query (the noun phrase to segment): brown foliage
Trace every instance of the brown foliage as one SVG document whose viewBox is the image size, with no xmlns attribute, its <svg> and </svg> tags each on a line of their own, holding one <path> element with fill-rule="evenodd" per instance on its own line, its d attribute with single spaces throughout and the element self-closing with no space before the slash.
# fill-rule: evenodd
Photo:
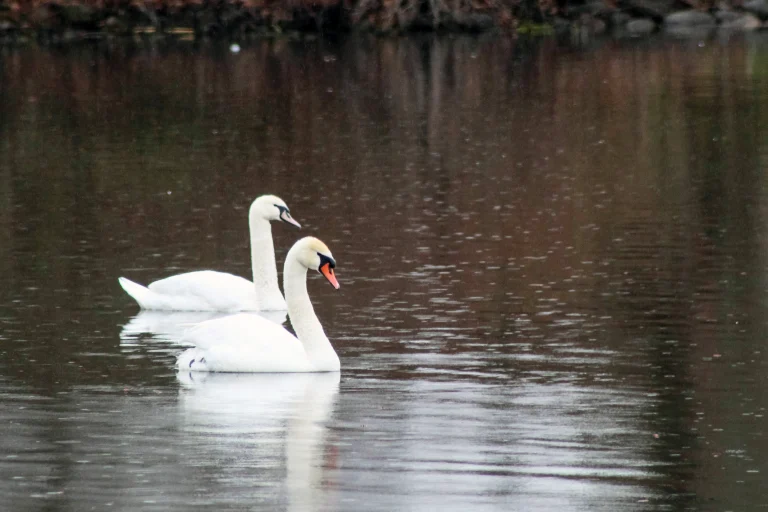
<svg viewBox="0 0 768 512">
<path fill-rule="evenodd" d="M 141 27 L 153 27 L 155 31 L 172 33 L 185 26 L 200 35 L 218 35 L 259 29 L 269 30 L 276 27 L 303 30 L 319 29 L 346 30 L 356 27 L 383 31 L 417 29 L 461 28 L 479 31 L 494 26 L 512 26 L 514 8 L 520 0 L 233 0 L 0 0 L 0 22 L 4 19 L 16 28 L 33 32 L 94 31 L 104 30 L 127 33 L 144 31 Z M 0 24 L 0 36 L 4 30 Z"/>
</svg>

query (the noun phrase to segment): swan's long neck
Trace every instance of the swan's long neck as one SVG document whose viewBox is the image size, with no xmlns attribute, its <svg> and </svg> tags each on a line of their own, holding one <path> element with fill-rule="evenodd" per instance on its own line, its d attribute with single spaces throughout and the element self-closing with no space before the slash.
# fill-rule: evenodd
<svg viewBox="0 0 768 512">
<path fill-rule="evenodd" d="M 326 335 L 318 318 L 315 313 L 308 294 L 306 285 L 307 275 L 307 269 L 296 260 L 290 252 L 286 259 L 283 276 L 285 295 L 289 317 L 298 338 L 304 346 L 310 361 L 318 371 L 338 371 L 340 366 L 338 357 Z"/>
<path fill-rule="evenodd" d="M 279 295 L 279 301 L 283 301 L 279 289 L 273 239 L 270 222 L 263 219 L 250 219 L 251 258 L 253 279 L 257 294 L 264 300 L 273 302 Z"/>
</svg>

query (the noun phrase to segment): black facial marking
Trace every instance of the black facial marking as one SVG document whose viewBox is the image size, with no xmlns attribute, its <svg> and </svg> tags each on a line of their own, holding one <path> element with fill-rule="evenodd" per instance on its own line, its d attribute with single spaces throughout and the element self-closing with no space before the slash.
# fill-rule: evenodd
<svg viewBox="0 0 768 512">
<path fill-rule="evenodd" d="M 196 360 L 192 359 L 189 364 L 190 369 L 191 368 L 193 364 L 195 361 Z"/>
<path fill-rule="evenodd" d="M 336 265 L 336 263 L 334 259 L 318 252 L 319 253 L 317 253 L 320 258 L 320 264 L 318 268 L 319 271 L 325 264 L 329 264 L 330 268 L 334 269 Z"/>
<path fill-rule="evenodd" d="M 205 357 L 201 358 L 199 362 L 201 363 L 205 363 L 205 358 L 203 358 Z"/>
<path fill-rule="evenodd" d="M 287 214 L 290 218 L 290 212 L 288 208 L 287 207 L 276 204 L 273 205 L 280 211 L 279 217 L 282 219 L 284 214 Z"/>
</svg>

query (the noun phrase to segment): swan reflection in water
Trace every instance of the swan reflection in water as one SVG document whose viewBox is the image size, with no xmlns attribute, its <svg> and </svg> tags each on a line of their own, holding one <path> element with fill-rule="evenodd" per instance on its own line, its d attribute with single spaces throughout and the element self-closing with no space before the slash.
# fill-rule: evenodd
<svg viewBox="0 0 768 512">
<path fill-rule="evenodd" d="M 328 510 L 331 495 L 323 477 L 329 462 L 325 460 L 327 422 L 332 414 L 339 389 L 340 376 L 339 372 L 317 373 L 205 373 L 180 371 L 176 375 L 182 386 L 179 405 L 184 430 L 195 434 L 195 455 L 201 466 L 223 463 L 233 472 L 243 474 L 242 486 L 264 488 L 273 494 L 276 487 L 287 495 L 288 510 Z M 230 485 L 237 485 L 237 478 L 233 478 Z"/>
<path fill-rule="evenodd" d="M 142 335 L 149 334 L 158 340 L 179 343 L 186 330 L 204 321 L 229 316 L 231 313 L 196 311 L 176 311 L 142 310 L 124 325 L 120 334 L 121 344 L 134 344 Z M 287 311 L 265 311 L 248 313 L 261 316 L 279 325 L 285 324 L 287 317 Z"/>
</svg>

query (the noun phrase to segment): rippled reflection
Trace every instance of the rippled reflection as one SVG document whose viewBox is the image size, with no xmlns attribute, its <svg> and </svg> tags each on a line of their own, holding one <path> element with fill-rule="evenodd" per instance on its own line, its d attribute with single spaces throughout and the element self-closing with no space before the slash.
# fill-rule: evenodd
<svg viewBox="0 0 768 512">
<path fill-rule="evenodd" d="M 11 427 L 2 438 L 3 457 L 0 461 L 0 474 L 4 480 L 2 504 L 9 510 L 25 510 L 32 506 L 69 506 L 78 510 L 88 507 L 119 509 L 185 510 L 190 496 L 196 496 L 199 503 L 280 505 L 285 494 L 291 510 L 327 509 L 317 498 L 327 484 L 319 478 L 328 463 L 324 436 L 338 390 L 339 374 L 309 375 L 209 375 L 194 382 L 180 375 L 183 388 L 177 397 L 158 388 L 145 391 L 126 389 L 122 394 L 109 389 L 78 388 L 51 400 L 3 387 L 4 399 L 0 412 Z"/>
<path fill-rule="evenodd" d="M 149 333 L 157 339 L 168 341 L 179 342 L 185 331 L 197 324 L 204 321 L 225 316 L 227 313 L 207 312 L 178 312 L 142 310 L 124 325 L 120 333 L 121 344 L 133 344 L 142 342 L 141 336 Z"/>
<path fill-rule="evenodd" d="M 297 374 L 205 374 L 180 372 L 177 377 L 184 388 L 180 395 L 180 411 L 184 433 L 190 433 L 199 440 L 189 446 L 186 455 L 194 462 L 208 466 L 213 461 L 218 461 L 226 486 L 236 488 L 261 487 L 268 498 L 274 499 L 274 490 L 268 487 L 275 484 L 287 495 L 287 509 L 301 511 L 334 509 L 329 484 L 322 476 L 330 465 L 339 463 L 335 457 L 329 458 L 325 444 L 326 428 L 339 388 L 339 373 Z M 278 481 L 271 481 L 264 475 L 277 473 Z M 284 479 L 279 477 L 285 471 Z"/>
<path fill-rule="evenodd" d="M 225 316 L 228 313 L 183 311 L 164 311 L 142 310 L 125 324 L 120 333 L 121 344 L 130 345 L 143 342 L 142 335 L 149 334 L 159 340 L 175 342 L 179 343 L 186 330 L 201 322 Z M 287 311 L 266 311 L 254 313 L 278 324 L 283 324 L 287 319 Z"/>
<path fill-rule="evenodd" d="M 644 418 L 657 401 L 640 390 L 610 389 L 569 382 L 564 374 L 561 379 L 481 384 L 421 381 L 412 382 L 362 381 L 342 395 L 338 415 L 346 420 L 341 427 L 348 446 L 340 448 L 344 464 L 338 477 L 342 492 L 352 500 L 348 510 L 363 506 L 376 510 L 417 509 L 465 510 L 470 509 L 527 508 L 533 501 L 541 509 L 586 510 L 632 507 L 633 503 L 658 499 L 664 470 L 654 455 L 652 434 Z"/>
</svg>

